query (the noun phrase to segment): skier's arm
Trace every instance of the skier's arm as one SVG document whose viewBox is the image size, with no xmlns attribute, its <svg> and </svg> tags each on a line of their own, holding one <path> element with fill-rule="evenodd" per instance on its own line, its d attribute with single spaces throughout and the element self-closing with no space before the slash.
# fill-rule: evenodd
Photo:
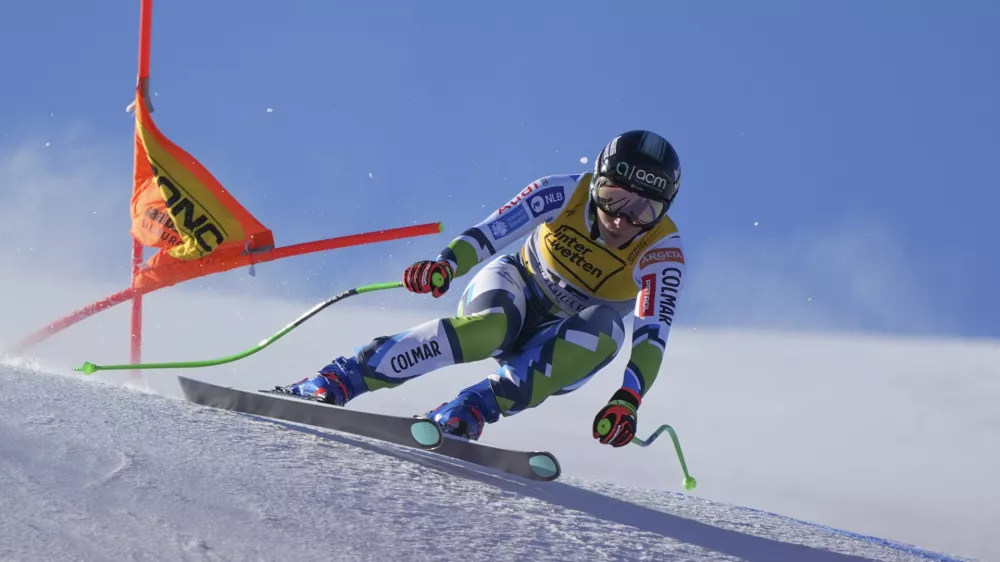
<svg viewBox="0 0 1000 562">
<path fill-rule="evenodd" d="M 648 393 L 658 374 L 683 283 L 685 264 L 679 236 L 675 235 L 659 241 L 644 253 L 637 264 L 634 277 L 639 289 L 634 315 L 631 354 L 624 376 L 622 387 L 633 390 L 641 398 Z"/>
<path fill-rule="evenodd" d="M 569 199 L 577 183 L 577 176 L 556 175 L 541 178 L 530 184 L 480 222 L 465 231 L 451 242 L 440 254 L 438 259 L 449 262 L 457 277 L 465 274 L 477 265 L 495 254 L 542 223 L 552 219 L 559 214 Z"/>
<path fill-rule="evenodd" d="M 593 436 L 603 444 L 619 447 L 628 445 L 635 436 L 638 409 L 643 399 L 654 383 L 660 367 L 682 285 L 684 272 L 684 260 L 679 236 L 675 234 L 656 243 L 641 256 L 634 273 L 634 279 L 640 290 L 636 300 L 635 317 L 633 324 L 631 354 L 625 372 L 622 385 L 594 418 Z"/>
</svg>

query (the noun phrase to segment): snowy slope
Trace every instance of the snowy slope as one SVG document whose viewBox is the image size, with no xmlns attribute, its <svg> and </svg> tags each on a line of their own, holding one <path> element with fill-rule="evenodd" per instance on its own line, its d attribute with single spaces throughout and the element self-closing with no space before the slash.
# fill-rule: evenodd
<svg viewBox="0 0 1000 562">
<path fill-rule="evenodd" d="M 326 439 L 184 404 L 173 371 L 145 370 L 138 379 L 115 371 L 84 377 L 70 369 L 81 362 L 114 363 L 127 359 L 128 306 L 120 306 L 87 320 L 31 350 L 32 359 L 7 361 L 0 385 L 0 546 L 40 556 L 0 555 L 0 559 L 58 558 L 70 551 L 120 548 L 142 560 L 145 549 L 178 560 L 184 546 L 165 547 L 189 536 L 204 541 L 227 559 L 264 558 L 320 536 L 331 543 L 407 557 L 406 525 L 433 525 L 441 531 L 440 553 L 455 553 L 461 544 L 502 557 L 511 543 L 542 544 L 564 555 L 570 544 L 588 560 L 619 539 L 598 534 L 609 523 L 623 536 L 641 534 L 643 549 L 671 553 L 672 539 L 718 552 L 757 552 L 761 542 L 747 547 L 747 533 L 818 546 L 839 540 L 848 553 L 871 546 L 872 541 L 771 516 L 767 512 L 982 560 L 1000 560 L 1000 547 L 994 539 L 1000 509 L 1000 346 L 998 342 L 839 334 L 711 330 L 674 327 L 659 379 L 642 406 L 638 433 L 645 435 L 664 422 L 678 429 L 698 489 L 679 495 L 681 475 L 668 438 L 647 449 L 600 447 L 589 435 L 593 415 L 620 383 L 627 357 L 620 356 L 583 388 L 486 429 L 485 443 L 550 450 L 562 460 L 565 477 L 557 486 L 522 485 L 440 464 L 409 452 L 372 445 L 360 452 L 345 438 Z M 261 268 L 254 279 L 239 271 L 148 296 L 144 302 L 145 361 L 205 360 L 241 351 L 275 332 L 316 303 L 276 298 L 271 293 L 281 274 Z M 330 308 L 264 351 L 237 362 L 184 374 L 219 383 L 256 389 L 293 381 L 375 336 L 408 328 L 440 313 L 431 299 L 392 291 L 361 296 Z M 49 271 L 18 267 L 0 269 L 0 348 L 64 313 L 120 289 L 68 275 L 62 265 Z M 420 413 L 496 368 L 487 361 L 447 368 L 400 388 L 361 396 L 351 406 L 379 412 Z M 322 532 L 346 514 L 360 517 L 354 542 Z M 459 516 L 441 517 L 447 501 L 466 506 Z M 709 523 L 714 527 L 683 525 L 669 514 Z M 380 521 L 406 521 L 386 533 Z M 365 282 L 384 280 L 389 273 L 371 272 Z"/>
<path fill-rule="evenodd" d="M 947 559 L 923 551 L 675 493 L 569 478 L 553 484 L 530 483 L 437 459 L 433 455 L 316 430 L 289 428 L 266 420 L 199 407 L 169 396 L 135 390 L 72 374 L 54 374 L 9 361 L 0 370 L 0 559 L 6 560 L 478 560 L 850 560 L 854 559 L 901 560 Z"/>
</svg>

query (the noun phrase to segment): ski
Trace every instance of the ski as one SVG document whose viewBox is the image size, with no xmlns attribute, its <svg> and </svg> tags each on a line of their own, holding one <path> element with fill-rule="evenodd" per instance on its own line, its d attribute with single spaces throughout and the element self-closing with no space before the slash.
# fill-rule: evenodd
<svg viewBox="0 0 1000 562">
<path fill-rule="evenodd" d="M 178 376 L 178 380 L 186 399 L 196 404 L 334 430 L 419 449 L 536 481 L 554 481 L 561 475 L 561 466 L 554 455 L 545 451 L 523 451 L 492 446 L 443 433 L 437 424 L 428 419 L 414 416 L 397 416 L 372 413 L 349 409 L 269 390 L 247 391 Z"/>
<path fill-rule="evenodd" d="M 450 457 L 528 479 L 545 482 L 555 480 L 561 476 L 561 465 L 552 453 L 545 451 L 526 451 L 510 449 L 488 445 L 451 435 L 445 434 L 445 439 L 441 446 L 433 450 L 432 454 Z"/>
<path fill-rule="evenodd" d="M 177 376 L 186 400 L 200 405 L 309 425 L 376 439 L 387 442 L 427 450 L 436 449 L 444 443 L 444 435 L 438 425 L 425 418 L 387 415 L 353 410 L 272 391 L 247 391 Z"/>
</svg>

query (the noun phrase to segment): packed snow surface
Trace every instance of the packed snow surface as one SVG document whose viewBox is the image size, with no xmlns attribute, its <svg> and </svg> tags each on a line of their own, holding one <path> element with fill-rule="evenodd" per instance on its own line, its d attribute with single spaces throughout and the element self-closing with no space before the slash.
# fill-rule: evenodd
<svg viewBox="0 0 1000 562">
<path fill-rule="evenodd" d="M 585 480 L 570 476 L 556 483 L 532 483 L 421 452 L 345 435 L 196 406 L 179 399 L 74 376 L 3 365 L 0 369 L 3 407 L 0 422 L 0 558 L 14 560 L 457 560 L 856 560 L 911 560 L 944 559 L 920 550 L 682 494 Z M 661 450 L 663 472 L 671 473 L 669 451 Z"/>
</svg>

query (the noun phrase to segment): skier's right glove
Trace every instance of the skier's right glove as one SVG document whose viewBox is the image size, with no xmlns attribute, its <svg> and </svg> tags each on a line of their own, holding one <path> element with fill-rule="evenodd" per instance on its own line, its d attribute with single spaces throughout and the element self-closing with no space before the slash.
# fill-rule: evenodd
<svg viewBox="0 0 1000 562">
<path fill-rule="evenodd" d="M 427 260 L 417 262 L 407 268 L 403 275 L 403 282 L 406 289 L 412 292 L 421 294 L 430 293 L 436 298 L 441 297 L 447 291 L 454 276 L 454 272 L 449 262 L 445 261 L 434 261 Z"/>
</svg>

